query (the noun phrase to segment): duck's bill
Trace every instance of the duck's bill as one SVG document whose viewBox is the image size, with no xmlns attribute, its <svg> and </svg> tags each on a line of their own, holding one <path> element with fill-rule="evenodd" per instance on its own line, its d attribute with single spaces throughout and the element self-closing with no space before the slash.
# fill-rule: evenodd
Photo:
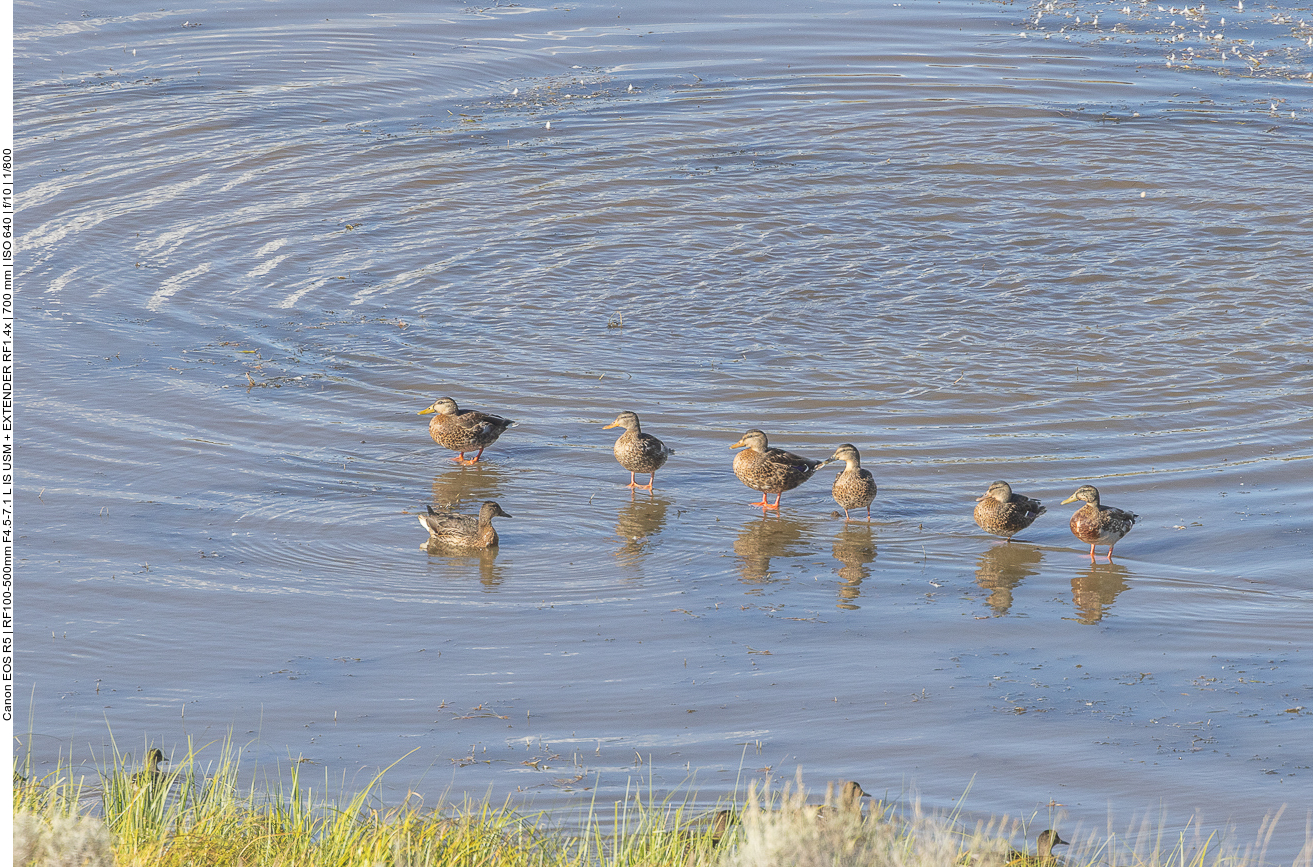
<svg viewBox="0 0 1313 867">
<path fill-rule="evenodd" d="M 1061 502 L 1062 505 L 1068 504 L 1077 500 L 1077 497 L 1073 495 L 1073 496 L 1069 497 Z"/>
<path fill-rule="evenodd" d="M 420 411 L 416 414 L 430 414 L 435 412 L 435 409 L 432 407 L 430 407 Z"/>
<path fill-rule="evenodd" d="M 748 446 L 744 441 L 739 441 L 728 447 L 732 450 L 732 449 L 740 448 Z"/>
</svg>

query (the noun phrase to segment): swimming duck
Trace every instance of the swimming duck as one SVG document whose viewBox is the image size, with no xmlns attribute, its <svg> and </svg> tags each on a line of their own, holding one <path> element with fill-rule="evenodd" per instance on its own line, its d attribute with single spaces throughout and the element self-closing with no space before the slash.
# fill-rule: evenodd
<svg viewBox="0 0 1313 867">
<path fill-rule="evenodd" d="M 778 510 L 782 492 L 794 489 L 810 478 L 824 462 L 810 459 L 779 449 L 769 447 L 766 434 L 758 429 L 753 429 L 746 432 L 739 441 L 732 445 L 731 449 L 745 447 L 744 451 L 735 456 L 733 466 L 736 476 L 749 487 L 762 492 L 763 500 L 752 505 Z M 777 493 L 777 498 L 774 504 L 767 503 L 767 493 Z"/>
<path fill-rule="evenodd" d="M 429 424 L 429 433 L 433 440 L 445 448 L 460 453 L 453 461 L 463 464 L 474 464 L 480 460 L 483 450 L 497 440 L 502 433 L 517 422 L 499 416 L 473 410 L 460 410 L 454 400 L 444 396 L 417 414 L 436 414 Z M 473 460 L 466 460 L 465 453 L 477 448 L 478 452 Z"/>
<path fill-rule="evenodd" d="M 614 445 L 614 452 L 616 459 L 623 467 L 631 472 L 631 481 L 628 487 L 652 490 L 656 470 L 662 467 L 674 451 L 666 446 L 657 438 L 641 431 L 638 417 L 634 412 L 624 411 L 613 422 L 602 429 L 624 427 L 627 431 L 617 439 Z M 648 485 L 637 485 L 634 475 L 639 472 L 650 474 Z"/>
<path fill-rule="evenodd" d="M 156 783 L 163 779 L 165 773 L 159 769 L 159 764 L 169 762 L 160 748 L 152 748 L 146 753 L 143 770 L 132 777 L 137 784 L 151 784 Z"/>
<path fill-rule="evenodd" d="M 1009 484 L 1003 481 L 995 481 L 990 485 L 986 494 L 978 499 L 973 515 L 976 523 L 987 532 L 1007 538 L 1009 543 L 1012 536 L 1030 526 L 1036 518 L 1046 512 L 1046 508 L 1038 501 L 1013 492 Z"/>
<path fill-rule="evenodd" d="M 1108 557 L 1111 562 L 1113 548 L 1132 528 L 1139 516 L 1124 510 L 1100 504 L 1100 494 L 1094 486 L 1083 485 L 1061 504 L 1067 504 L 1077 500 L 1085 501 L 1084 505 L 1073 514 L 1070 523 L 1071 530 L 1078 539 L 1091 545 L 1090 558 L 1094 561 L 1096 545 L 1108 545 Z"/>
<path fill-rule="evenodd" d="M 1014 849 L 1010 850 L 1008 864 L 1017 867 L 1046 867 L 1057 864 L 1057 859 L 1052 853 L 1052 848 L 1057 845 L 1067 845 L 1067 841 L 1062 840 L 1056 831 L 1050 829 L 1041 832 L 1038 836 L 1037 843 L 1037 851 L 1035 855 L 1030 855 Z"/>
<path fill-rule="evenodd" d="M 451 547 L 474 549 L 485 549 L 496 547 L 499 542 L 498 535 L 492 525 L 492 518 L 498 516 L 510 518 L 514 517 L 504 512 L 496 501 L 485 501 L 477 517 L 458 514 L 454 512 L 436 511 L 431 505 L 427 506 L 427 514 L 417 516 L 419 521 L 430 533 L 429 542 Z"/>
<path fill-rule="evenodd" d="M 860 454 L 852 444 L 842 444 L 836 450 L 833 456 L 823 463 L 827 464 L 836 461 L 846 461 L 846 469 L 837 475 L 832 486 L 832 497 L 844 510 L 846 522 L 849 518 L 848 509 L 866 508 L 869 522 L 871 518 L 870 507 L 877 493 L 877 486 L 871 473 L 860 466 Z"/>
</svg>

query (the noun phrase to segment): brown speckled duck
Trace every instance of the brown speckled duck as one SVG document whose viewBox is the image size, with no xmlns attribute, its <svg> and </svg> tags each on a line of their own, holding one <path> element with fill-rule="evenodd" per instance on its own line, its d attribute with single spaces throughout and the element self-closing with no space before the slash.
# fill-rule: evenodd
<svg viewBox="0 0 1313 867">
<path fill-rule="evenodd" d="M 1038 501 L 1013 492 L 1009 484 L 1003 481 L 995 481 L 990 485 L 986 494 L 978 499 L 974 512 L 974 520 L 986 532 L 1005 537 L 1009 542 L 1013 535 L 1029 527 L 1035 519 L 1046 512 L 1046 508 Z"/>
<path fill-rule="evenodd" d="M 694 867 L 715 862 L 715 851 L 726 837 L 733 834 L 731 826 L 740 820 L 733 810 L 720 809 L 713 814 L 709 823 L 700 827 L 701 822 L 691 824 L 677 833 L 677 839 L 680 843 L 684 852 L 684 867 Z M 675 863 L 672 859 L 669 863 Z"/>
<path fill-rule="evenodd" d="M 813 476 L 823 462 L 806 458 L 780 449 L 769 447 L 766 434 L 758 429 L 753 429 L 746 432 L 739 441 L 732 445 L 731 449 L 746 448 L 734 457 L 733 468 L 737 477 L 748 487 L 763 492 L 762 501 L 751 504 L 762 508 L 778 510 L 782 493 L 797 487 Z M 774 504 L 767 503 L 767 493 L 775 493 L 777 498 Z"/>
<path fill-rule="evenodd" d="M 458 513 L 434 510 L 431 505 L 427 507 L 427 514 L 417 516 L 419 521 L 430 533 L 429 543 L 445 547 L 471 549 L 486 549 L 498 546 L 499 538 L 492 524 L 492 517 L 514 517 L 505 513 L 496 501 L 485 501 L 477 517 L 464 515 Z"/>
<path fill-rule="evenodd" d="M 839 813 L 849 814 L 861 819 L 863 812 L 863 805 L 862 798 L 870 796 L 863 789 L 860 784 L 854 781 L 845 781 L 839 788 L 837 799 L 827 808 L 822 808 L 820 815 L 822 818 Z"/>
<path fill-rule="evenodd" d="M 1061 504 L 1067 504 L 1077 500 L 1084 501 L 1084 505 L 1073 514 L 1070 523 L 1071 530 L 1078 539 L 1091 545 L 1090 559 L 1095 560 L 1095 545 L 1108 545 L 1108 561 L 1111 562 L 1113 548 L 1132 528 L 1139 516 L 1124 510 L 1100 504 L 1100 494 L 1094 486 L 1083 485 Z"/>
<path fill-rule="evenodd" d="M 631 481 L 628 487 L 652 490 L 656 471 L 664 465 L 670 455 L 674 454 L 673 450 L 664 445 L 660 439 L 642 432 L 638 416 L 629 410 L 620 414 L 613 423 L 606 425 L 603 429 L 622 427 L 627 431 L 616 440 L 614 447 L 614 454 L 620 465 L 631 472 Z M 636 473 L 651 474 L 647 485 L 638 485 L 635 478 Z"/>
<path fill-rule="evenodd" d="M 1047 867 L 1057 864 L 1057 858 L 1052 853 L 1052 848 L 1057 845 L 1067 845 L 1067 841 L 1062 840 L 1056 831 L 1050 829 L 1041 832 L 1038 836 L 1037 843 L 1037 851 L 1035 855 L 1030 855 L 1014 849 L 1010 851 L 1008 864 L 1017 867 Z"/>
<path fill-rule="evenodd" d="M 832 487 L 832 497 L 844 510 L 845 521 L 849 519 L 849 509 L 866 508 L 869 523 L 871 518 L 870 507 L 877 493 L 877 486 L 871 473 L 860 466 L 860 454 L 852 444 L 841 444 L 826 464 L 836 461 L 846 461 L 846 469 L 837 475 Z"/>
<path fill-rule="evenodd" d="M 511 420 L 492 414 L 471 410 L 460 410 L 454 400 L 444 396 L 417 414 L 436 414 L 429 424 L 429 433 L 433 440 L 445 448 L 460 453 L 452 460 L 464 464 L 473 464 L 480 460 L 483 450 L 497 440 L 504 431 L 516 423 Z M 477 449 L 479 453 L 472 459 L 465 459 L 465 453 Z"/>
</svg>

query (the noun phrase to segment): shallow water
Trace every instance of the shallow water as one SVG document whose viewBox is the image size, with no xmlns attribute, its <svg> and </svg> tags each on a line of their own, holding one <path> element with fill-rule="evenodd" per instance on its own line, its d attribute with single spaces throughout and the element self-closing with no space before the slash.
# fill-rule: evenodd
<svg viewBox="0 0 1313 867">
<path fill-rule="evenodd" d="M 20 720 L 31 710 L 38 771 L 64 753 L 90 763 L 113 733 L 123 750 L 210 742 L 231 730 L 255 760 L 302 757 L 359 786 L 392 761 L 385 797 L 465 791 L 550 808 L 620 798 L 634 778 L 660 792 L 692 784 L 707 803 L 764 774 L 860 780 L 867 790 L 947 809 L 969 788 L 968 815 L 1006 813 L 1118 833 L 1146 812 L 1178 828 L 1193 815 L 1248 845 L 1265 815 L 1289 804 L 1268 856 L 1289 863 L 1301 845 L 1313 789 L 1310 538 L 1313 377 L 1310 281 L 1313 12 L 1292 3 L 1182 11 L 1149 5 L 954 3 L 528 6 L 409 5 L 375 15 L 344 5 L 223 3 L 208 10 L 15 6 L 15 90 L 21 178 Z M 828 467 L 765 517 L 730 471 L 731 445 L 749 427 L 814 458 L 852 441 L 881 486 L 870 526 L 833 519 Z M 442 394 L 519 420 L 476 468 L 454 466 L 415 413 Z M 486 498 L 508 510 L 494 555 L 430 555 L 414 516 L 429 502 L 474 510 Z M 1058 503 L 1084 482 L 1142 518 L 1113 559 L 1092 564 Z M 676 450 L 651 493 L 629 493 L 603 427 L 627 408 Z M 1019 544 L 992 541 L 970 521 L 974 500 L 998 477 L 1049 506 Z"/>
</svg>

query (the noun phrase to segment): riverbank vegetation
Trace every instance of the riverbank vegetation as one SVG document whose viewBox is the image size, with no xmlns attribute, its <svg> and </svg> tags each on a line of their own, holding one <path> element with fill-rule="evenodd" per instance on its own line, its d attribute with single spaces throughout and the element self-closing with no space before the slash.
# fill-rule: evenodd
<svg viewBox="0 0 1313 867">
<path fill-rule="evenodd" d="M 1130 841 L 1107 835 L 1084 838 L 1063 830 L 1072 843 L 1060 860 L 1019 852 L 1041 829 L 1038 824 L 999 820 L 968 827 L 957 815 L 928 816 L 912 806 L 901 809 L 831 786 L 822 803 L 811 803 L 800 782 L 777 787 L 753 784 L 742 802 L 694 809 L 691 802 L 635 796 L 604 808 L 594 802 L 580 823 L 555 824 L 551 815 L 526 815 L 507 805 L 468 801 L 435 809 L 406 803 L 388 808 L 378 801 L 384 770 L 360 792 L 335 798 L 306 785 L 298 763 L 266 784 L 244 783 L 237 751 L 229 744 L 220 747 L 218 759 L 204 764 L 191 751 L 164 770 L 153 761 L 134 767 L 116 750 L 97 778 L 78 777 L 66 765 L 37 780 L 18 762 L 14 771 L 15 864 L 64 867 L 197 867 L 437 867 L 807 867 L 1079 867 L 1098 864 L 1119 867 L 1248 867 L 1263 864 L 1262 840 L 1245 852 L 1222 844 L 1213 836 L 1170 835 L 1147 824 Z M 1313 867 L 1312 841 L 1290 867 Z"/>
</svg>

